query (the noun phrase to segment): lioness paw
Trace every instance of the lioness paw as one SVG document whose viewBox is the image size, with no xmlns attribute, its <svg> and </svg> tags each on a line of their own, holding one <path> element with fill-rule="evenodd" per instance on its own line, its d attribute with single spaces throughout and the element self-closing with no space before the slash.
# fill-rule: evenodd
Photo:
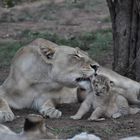
<svg viewBox="0 0 140 140">
<path fill-rule="evenodd" d="M 75 115 L 73 116 L 72 116 L 69 118 L 76 120 L 82 119 L 81 118 L 81 116 Z"/>
<path fill-rule="evenodd" d="M 54 108 L 50 108 L 46 107 L 48 108 L 42 108 L 41 107 L 40 112 L 45 118 L 47 116 L 51 118 L 60 118 L 62 116 L 62 112 Z"/>
<path fill-rule="evenodd" d="M 14 120 L 15 117 L 12 111 L 0 111 L 0 122 L 5 122 Z"/>
</svg>

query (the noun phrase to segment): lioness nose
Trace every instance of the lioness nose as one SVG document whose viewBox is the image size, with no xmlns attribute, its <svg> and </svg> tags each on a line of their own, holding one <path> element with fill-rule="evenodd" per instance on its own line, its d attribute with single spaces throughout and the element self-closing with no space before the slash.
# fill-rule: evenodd
<svg viewBox="0 0 140 140">
<path fill-rule="evenodd" d="M 97 69 L 98 71 L 99 65 L 95 64 L 91 64 L 90 67 L 91 65 L 91 69 L 92 67 L 95 71 L 96 74 Z"/>
</svg>

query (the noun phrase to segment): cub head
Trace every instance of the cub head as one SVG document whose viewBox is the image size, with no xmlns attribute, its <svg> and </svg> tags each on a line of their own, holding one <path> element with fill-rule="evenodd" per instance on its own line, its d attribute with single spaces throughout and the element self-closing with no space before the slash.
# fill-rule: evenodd
<svg viewBox="0 0 140 140">
<path fill-rule="evenodd" d="M 95 73 L 95 67 L 99 68 L 99 64 L 91 59 L 90 58 L 87 53 L 86 53 L 78 48 L 74 48 L 67 46 L 57 46 L 57 47 L 53 45 L 54 46 L 47 46 L 47 44 L 44 46 L 40 46 L 40 52 L 41 56 L 46 63 L 52 66 L 49 74 L 53 81 L 63 85 L 64 86 L 73 87 L 77 86 L 77 79 L 82 78 L 86 79 L 87 78 Z"/>
<path fill-rule="evenodd" d="M 104 97 L 108 96 L 113 85 L 114 84 L 112 80 L 111 82 L 107 77 L 101 75 L 97 75 L 95 79 L 93 81 L 93 85 L 96 97 L 97 96 Z"/>
</svg>

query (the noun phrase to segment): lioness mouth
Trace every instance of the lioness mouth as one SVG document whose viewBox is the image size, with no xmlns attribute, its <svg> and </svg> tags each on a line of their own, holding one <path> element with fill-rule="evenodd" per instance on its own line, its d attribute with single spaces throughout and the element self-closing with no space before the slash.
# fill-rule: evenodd
<svg viewBox="0 0 140 140">
<path fill-rule="evenodd" d="M 76 79 L 76 82 L 87 81 L 91 80 L 88 78 L 80 77 Z"/>
</svg>

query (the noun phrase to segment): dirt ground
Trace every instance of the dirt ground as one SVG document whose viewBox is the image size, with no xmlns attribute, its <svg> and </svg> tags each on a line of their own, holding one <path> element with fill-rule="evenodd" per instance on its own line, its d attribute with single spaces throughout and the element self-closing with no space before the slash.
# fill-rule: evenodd
<svg viewBox="0 0 140 140">
<path fill-rule="evenodd" d="M 31 4 L 24 3 L 21 5 L 16 6 L 12 8 L 7 9 L 0 7 L 0 38 L 4 39 L 7 38 L 18 39 L 19 35 L 25 30 L 38 31 L 42 32 L 47 31 L 58 34 L 61 36 L 70 36 L 79 34 L 82 32 L 89 32 L 94 31 L 98 29 L 104 29 L 110 27 L 111 24 L 108 22 L 109 18 L 109 14 L 108 10 L 107 5 L 104 0 L 97 0 L 93 1 L 89 0 L 79 0 L 76 5 L 72 1 L 64 0 L 54 0 L 52 3 L 52 0 L 40 0 L 39 2 L 29 3 Z"/>
<path fill-rule="evenodd" d="M 99 29 L 104 29 L 112 27 L 109 21 L 109 14 L 105 0 L 96 0 L 92 1 L 94 3 L 87 3 L 86 0 L 81 0 L 83 3 L 82 5 L 79 0 L 78 4 L 74 5 L 71 1 L 65 0 L 53 0 L 53 4 L 50 0 L 40 0 L 42 1 L 27 4 L 27 2 L 7 10 L 8 9 L 0 8 L 0 41 L 11 40 L 19 40 L 22 33 L 26 30 L 37 31 L 42 32 L 47 31 L 58 34 L 65 37 L 79 34 L 83 32 L 88 32 L 95 31 Z M 86 120 L 86 119 L 90 113 L 81 120 L 76 121 L 69 118 L 71 115 L 75 114 L 79 107 L 79 104 L 63 104 L 58 107 L 63 113 L 62 118 L 58 119 L 52 119 L 46 118 L 46 124 L 54 130 L 52 131 L 61 138 L 69 138 L 81 132 L 85 131 L 96 134 L 104 140 L 117 140 L 123 137 L 135 135 L 140 136 L 140 114 L 127 116 L 125 118 L 115 119 L 117 120 L 112 119 L 108 119 L 104 121 L 100 122 L 90 122 Z M 30 110 L 13 110 L 16 116 L 19 116 L 12 122 L 3 123 L 9 127 L 16 132 L 20 132 L 23 127 L 24 119 L 29 113 L 37 113 Z M 7 76 L 10 68 L 0 67 L 0 83 L 2 83 Z M 111 61 L 109 57 L 103 58 L 108 67 L 107 61 Z M 90 2 L 91 0 L 87 0 Z M 67 1 L 67 3 L 63 2 Z"/>
<path fill-rule="evenodd" d="M 47 118 L 46 121 L 46 125 L 52 130 L 48 130 L 51 132 L 59 136 L 59 138 L 70 138 L 76 134 L 78 134 L 81 132 L 87 132 L 95 134 L 104 140 L 117 140 L 120 138 L 131 136 L 135 135 L 140 136 L 140 114 L 127 116 L 125 118 L 115 119 L 106 119 L 105 121 L 99 122 L 92 122 L 85 119 L 90 115 L 91 112 L 90 112 L 81 120 L 71 120 L 69 117 L 74 114 L 75 114 L 79 107 L 79 104 L 64 104 L 57 107 L 63 112 L 63 116 L 59 119 L 51 119 Z M 37 113 L 30 110 L 13 110 L 17 117 L 13 122 L 9 122 L 5 123 L 4 124 L 10 127 L 13 131 L 18 132 L 20 132 L 21 131 L 23 127 L 24 119 L 28 113 Z"/>
</svg>

